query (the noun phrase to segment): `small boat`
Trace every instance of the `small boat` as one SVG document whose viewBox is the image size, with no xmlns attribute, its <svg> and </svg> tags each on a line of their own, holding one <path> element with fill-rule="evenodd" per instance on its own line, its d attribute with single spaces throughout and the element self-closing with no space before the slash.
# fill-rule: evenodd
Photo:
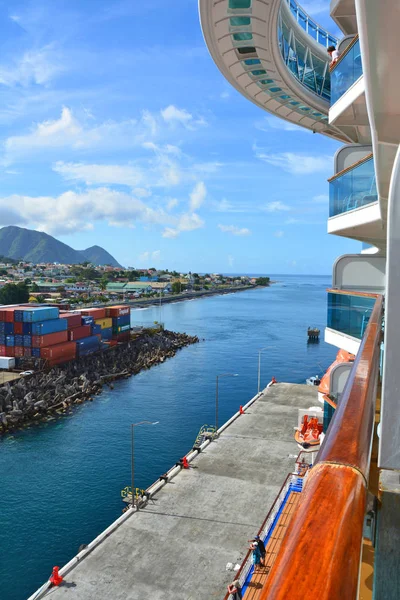
<svg viewBox="0 0 400 600">
<path fill-rule="evenodd" d="M 317 375 L 316 376 L 312 376 L 306 379 L 306 384 L 312 386 L 319 386 L 321 382 L 321 378 Z"/>
<path fill-rule="evenodd" d="M 319 339 L 320 331 L 321 330 L 316 327 L 308 327 L 307 331 L 308 339 L 311 340 L 315 340 Z"/>
</svg>

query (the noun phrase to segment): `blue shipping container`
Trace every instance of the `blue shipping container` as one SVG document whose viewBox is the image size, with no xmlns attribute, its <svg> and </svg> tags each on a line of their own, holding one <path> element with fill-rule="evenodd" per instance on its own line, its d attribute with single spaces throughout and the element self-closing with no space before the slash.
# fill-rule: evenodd
<svg viewBox="0 0 400 600">
<path fill-rule="evenodd" d="M 129 314 L 118 317 L 115 317 L 112 319 L 113 323 L 113 327 L 119 327 L 123 325 L 130 324 L 130 314 Z"/>
<path fill-rule="evenodd" d="M 14 336 L 15 341 L 15 345 L 18 346 L 23 346 L 23 336 L 18 334 Z"/>
<path fill-rule="evenodd" d="M 32 353 L 32 357 L 40 358 L 40 348 L 32 348 L 31 353 Z"/>
<path fill-rule="evenodd" d="M 90 325 L 94 324 L 94 317 L 92 316 L 82 316 L 81 319 L 81 324 L 84 325 Z"/>
<path fill-rule="evenodd" d="M 28 335 L 24 335 L 26 336 L 23 336 L 23 346 L 26 347 L 31 347 L 32 343 L 32 337 Z"/>
<path fill-rule="evenodd" d="M 67 323 L 68 325 L 67 319 L 57 319 L 47 320 L 43 322 L 36 322 L 32 323 L 32 335 L 44 335 L 61 331 L 67 330 Z"/>
<path fill-rule="evenodd" d="M 5 345 L 8 346 L 14 346 L 15 344 L 14 336 L 12 335 L 7 335 L 5 339 Z"/>
<path fill-rule="evenodd" d="M 99 349 L 100 343 L 100 339 L 96 336 L 92 336 L 80 339 L 76 341 L 77 356 L 84 356 L 91 353 L 95 352 Z"/>
<path fill-rule="evenodd" d="M 5 334 L 0 334 L 0 345 L 5 345 Z"/>
<path fill-rule="evenodd" d="M 95 334 L 101 334 L 102 330 L 101 325 L 95 324 L 93 324 L 92 329 L 92 333 Z"/>
<path fill-rule="evenodd" d="M 105 328 L 101 330 L 102 341 L 103 340 L 111 340 L 112 338 L 112 327 L 110 328 Z"/>
<path fill-rule="evenodd" d="M 36 308 L 29 308 L 23 311 L 23 322 L 31 322 L 29 323 L 37 322 L 41 322 L 49 320 L 58 319 L 59 315 L 59 309 L 56 307 L 38 307 Z"/>
<path fill-rule="evenodd" d="M 14 333 L 14 324 L 10 322 L 0 322 L 0 332 L 1 334 L 10 335 Z"/>
<path fill-rule="evenodd" d="M 32 333 L 32 324 L 30 323 L 23 323 L 23 334 L 26 335 L 31 335 Z"/>
<path fill-rule="evenodd" d="M 15 310 L 14 313 L 14 321 L 17 322 L 22 322 L 23 318 L 23 310 Z"/>
</svg>

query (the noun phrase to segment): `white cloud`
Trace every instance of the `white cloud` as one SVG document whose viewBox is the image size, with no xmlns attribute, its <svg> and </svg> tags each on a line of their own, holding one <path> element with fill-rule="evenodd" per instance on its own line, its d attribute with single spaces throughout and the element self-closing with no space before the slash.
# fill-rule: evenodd
<svg viewBox="0 0 400 600">
<path fill-rule="evenodd" d="M 253 207 L 248 204 L 234 204 L 225 198 L 221 200 L 214 203 L 214 209 L 216 212 L 227 213 L 248 213 L 253 211 Z"/>
<path fill-rule="evenodd" d="M 172 227 L 165 228 L 162 235 L 166 238 L 176 238 L 181 232 L 185 232 L 195 230 L 204 226 L 204 221 L 195 213 L 184 213 L 178 217 L 176 224 Z"/>
<path fill-rule="evenodd" d="M 173 105 L 169 105 L 169 106 L 162 110 L 161 111 L 161 115 L 164 121 L 169 124 L 172 125 L 180 124 L 181 125 L 188 129 L 194 129 L 200 126 L 208 125 L 203 117 L 194 118 L 194 116 L 185 109 L 180 109 Z"/>
<path fill-rule="evenodd" d="M 234 257 L 232 255 L 228 255 L 228 264 L 231 268 L 234 264 Z"/>
<path fill-rule="evenodd" d="M 275 237 L 280 238 L 284 236 L 284 231 L 280 230 L 276 231 L 275 230 L 274 235 Z"/>
<path fill-rule="evenodd" d="M 303 175 L 332 170 L 332 157 L 326 155 L 318 156 L 312 156 L 288 152 L 277 154 L 269 154 L 258 151 L 256 153 L 256 157 L 271 165 L 284 169 L 286 171 L 296 175 Z"/>
<path fill-rule="evenodd" d="M 190 195 L 190 210 L 193 212 L 199 209 L 203 203 L 205 199 L 206 195 L 206 188 L 203 182 L 198 182 Z"/>
<path fill-rule="evenodd" d="M 225 225 L 219 224 L 218 227 L 222 232 L 232 233 L 233 235 L 240 236 L 246 236 L 251 234 L 251 231 L 247 228 L 240 228 L 236 226 L 232 225 Z"/>
<path fill-rule="evenodd" d="M 10 87 L 18 86 L 27 87 L 33 84 L 46 86 L 53 77 L 63 70 L 60 58 L 56 50 L 53 45 L 49 45 L 40 49 L 27 51 L 19 58 L 14 60 L 13 64 L 9 65 L 0 65 L 0 84 Z M 17 17 L 10 17 L 17 23 Z"/>
<path fill-rule="evenodd" d="M 133 194 L 139 198 L 145 198 L 151 196 L 151 192 L 148 189 L 144 188 L 136 188 L 134 189 L 133 190 Z"/>
<path fill-rule="evenodd" d="M 310 15 L 314 15 L 325 12 L 328 17 L 329 11 L 329 7 L 325 0 L 306 0 L 302 2 L 303 9 Z"/>
<path fill-rule="evenodd" d="M 311 133 L 311 131 L 303 127 L 297 125 L 291 122 L 277 117 L 272 116 L 270 117 L 265 117 L 261 120 L 256 122 L 255 125 L 256 128 L 262 131 L 269 132 L 273 129 L 288 131 L 296 132 L 300 132 Z"/>
<path fill-rule="evenodd" d="M 160 250 L 155 250 L 157 251 L 153 251 L 151 256 L 153 260 L 156 260 L 160 258 L 161 252 Z"/>
<path fill-rule="evenodd" d="M 322 195 L 317 195 L 312 198 L 312 202 L 316 204 L 326 204 L 329 200 L 329 196 L 326 194 L 320 194 Z"/>
<path fill-rule="evenodd" d="M 93 164 L 73 163 L 66 163 L 59 161 L 53 165 L 53 170 L 62 176 L 67 180 L 78 181 L 84 181 L 87 185 L 102 184 L 119 184 L 133 187 L 143 182 L 144 176 L 141 169 L 131 166 Z M 147 190 L 142 190 L 138 192 L 143 198 L 143 192 L 148 196 Z"/>
<path fill-rule="evenodd" d="M 173 198 L 169 200 L 167 204 L 167 208 L 169 211 L 176 207 L 179 203 L 179 201 L 175 198 Z"/>
<path fill-rule="evenodd" d="M 144 251 L 146 252 L 141 253 L 138 258 L 141 263 L 144 263 L 148 261 L 149 259 L 150 253 L 148 251 Z"/>
<path fill-rule="evenodd" d="M 139 199 L 130 194 L 117 191 L 106 188 L 97 188 L 80 192 L 68 191 L 56 197 L 46 196 L 34 197 L 15 194 L 7 197 L 0 197 L 0 225 L 19 224 L 29 224 L 40 230 L 55 234 L 66 234 L 91 229 L 95 221 L 106 221 L 110 226 L 131 227 L 137 222 L 166 226 L 175 223 L 174 219 L 161 209 L 155 209 L 147 206 Z"/>
<path fill-rule="evenodd" d="M 271 213 L 275 212 L 290 211 L 291 209 L 289 206 L 280 201 L 273 201 L 264 205 L 262 208 L 264 210 Z"/>
</svg>

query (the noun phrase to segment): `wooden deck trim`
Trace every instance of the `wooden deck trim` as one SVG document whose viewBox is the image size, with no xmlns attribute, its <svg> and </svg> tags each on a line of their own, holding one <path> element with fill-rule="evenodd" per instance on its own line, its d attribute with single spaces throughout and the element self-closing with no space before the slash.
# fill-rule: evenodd
<svg viewBox="0 0 400 600">
<path fill-rule="evenodd" d="M 297 509 L 288 528 L 285 547 L 281 550 L 268 579 L 258 600 L 303 600 L 307 597 L 322 600 L 354 600 L 357 595 L 364 516 L 365 512 L 370 451 L 374 424 L 376 395 L 378 378 L 383 298 L 378 296 L 359 350 L 340 402 L 329 427 L 315 466 L 311 469 Z"/>
<path fill-rule="evenodd" d="M 376 298 L 376 299 L 380 297 L 380 294 L 367 292 L 364 292 L 348 290 L 329 288 L 326 291 L 329 293 L 339 294 L 343 295 L 358 296 L 363 297 Z"/>
<path fill-rule="evenodd" d="M 344 169 L 343 169 L 331 177 L 327 180 L 329 183 L 356 168 L 362 164 L 372 159 L 373 157 L 373 153 L 369 153 L 369 154 L 355 163 L 352 164 Z"/>
</svg>

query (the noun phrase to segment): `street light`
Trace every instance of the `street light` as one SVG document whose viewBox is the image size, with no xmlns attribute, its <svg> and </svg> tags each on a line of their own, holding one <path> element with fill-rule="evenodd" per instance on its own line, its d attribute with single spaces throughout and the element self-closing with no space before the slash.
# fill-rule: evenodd
<svg viewBox="0 0 400 600">
<path fill-rule="evenodd" d="M 261 353 L 269 349 L 273 349 L 275 347 L 264 347 L 258 351 L 258 393 L 260 393 L 261 373 Z"/>
<path fill-rule="evenodd" d="M 134 482 L 134 428 L 137 426 L 147 424 L 151 425 L 155 425 L 159 423 L 159 421 L 155 422 L 151 422 L 145 420 L 140 422 L 131 424 L 131 475 L 132 497 L 132 507 L 133 509 L 135 503 Z"/>
<path fill-rule="evenodd" d="M 228 373 L 224 373 L 216 376 L 216 402 L 215 406 L 216 414 L 215 421 L 216 433 L 218 430 L 218 388 L 219 378 L 222 377 L 237 377 L 238 375 L 239 374 Z"/>
</svg>

